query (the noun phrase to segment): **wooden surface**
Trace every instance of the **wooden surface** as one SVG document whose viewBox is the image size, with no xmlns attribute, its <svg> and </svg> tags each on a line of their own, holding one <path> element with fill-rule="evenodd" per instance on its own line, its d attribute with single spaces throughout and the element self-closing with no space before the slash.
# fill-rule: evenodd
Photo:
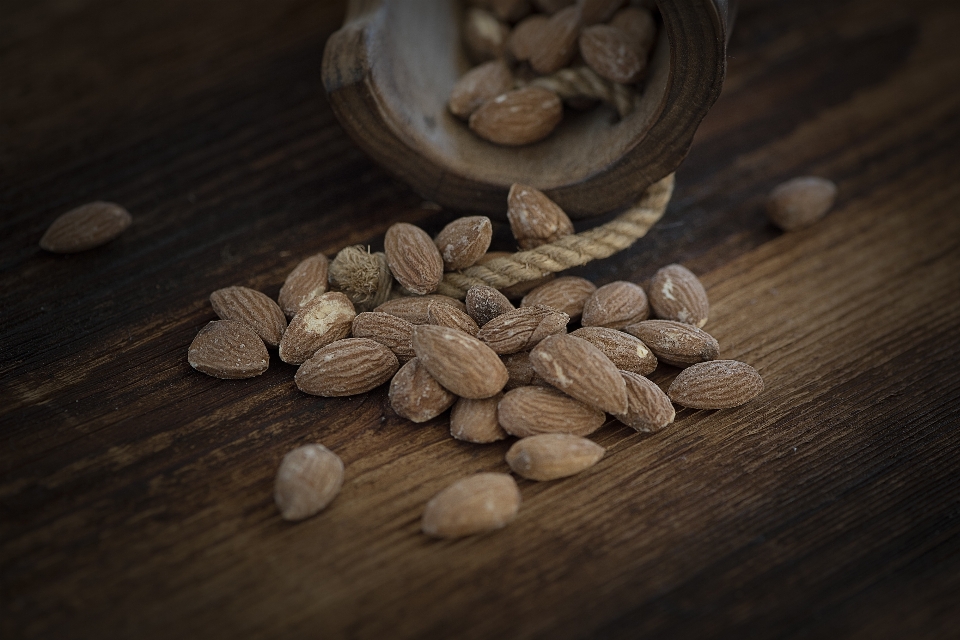
<svg viewBox="0 0 960 640">
<path fill-rule="evenodd" d="M 324 41 L 342 19 L 342 6 L 306 0 L 114 1 L 7 0 L 0 11 L 0 539 L 0 634 L 4 637 L 153 637 L 949 638 L 960 628 L 960 276 L 960 7 L 952 0 L 906 3 L 889 0 L 744 1 L 730 47 L 728 80 L 677 177 L 676 199 L 653 233 L 623 254 L 578 271 L 599 282 L 648 278 L 659 266 L 679 260 L 703 276 L 713 307 L 707 329 L 720 340 L 722 357 L 740 358 L 761 370 L 767 390 L 748 407 L 720 412 L 681 410 L 673 427 L 648 438 L 611 422 L 594 436 L 608 451 L 599 465 L 578 477 L 549 483 L 520 482 L 523 502 L 517 521 L 498 533 L 452 542 L 432 542 L 417 532 L 422 506 L 438 489 L 476 470 L 503 470 L 507 442 L 477 447 L 450 440 L 444 418 L 418 427 L 390 415 L 383 389 L 355 399 L 323 400 L 296 392 L 292 369 L 274 357 L 269 372 L 251 381 L 219 381 L 190 370 L 185 357 L 189 341 L 213 315 L 205 297 L 217 287 L 243 283 L 275 296 L 285 275 L 302 256 L 360 242 L 378 246 L 388 225 L 403 219 L 437 232 L 452 214 L 416 209 L 420 199 L 373 164 L 344 134 L 324 99 L 318 76 Z M 344 490 L 324 514 L 296 525 L 280 521 L 270 493 L 277 464 L 289 448 L 315 440 L 338 452 L 348 468 Z M 42 253 L 36 242 L 57 214 L 94 198 L 120 201 L 134 215 L 134 226 L 108 247 L 69 257 Z M 812 229 L 781 235 L 764 220 L 762 196 L 780 180 L 811 172 L 838 182 L 836 210 Z M 498 225 L 494 248 L 509 248 L 508 233 Z"/>
</svg>

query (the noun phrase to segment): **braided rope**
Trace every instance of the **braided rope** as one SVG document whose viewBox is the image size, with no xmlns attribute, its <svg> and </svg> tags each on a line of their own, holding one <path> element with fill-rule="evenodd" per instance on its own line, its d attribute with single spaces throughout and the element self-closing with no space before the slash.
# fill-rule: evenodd
<svg viewBox="0 0 960 640">
<path fill-rule="evenodd" d="M 560 70 L 548 76 L 537 77 L 528 84 L 550 90 L 566 101 L 572 98 L 586 98 L 599 100 L 613 105 L 622 119 L 633 111 L 638 97 L 636 91 L 630 86 L 612 82 L 600 76 L 587 66 L 579 66 Z"/>
</svg>

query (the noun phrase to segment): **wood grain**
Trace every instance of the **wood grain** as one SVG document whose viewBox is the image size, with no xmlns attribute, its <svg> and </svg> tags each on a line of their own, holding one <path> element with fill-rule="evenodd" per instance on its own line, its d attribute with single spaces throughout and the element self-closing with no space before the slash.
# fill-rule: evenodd
<svg viewBox="0 0 960 640">
<path fill-rule="evenodd" d="M 722 357 L 743 359 L 762 372 L 767 390 L 754 402 L 731 411 L 681 411 L 674 426 L 648 437 L 611 422 L 591 437 L 609 451 L 600 463 L 580 476 L 549 483 L 520 482 L 523 503 L 517 521 L 498 533 L 450 542 L 431 541 L 417 532 L 423 505 L 437 490 L 474 471 L 504 471 L 508 441 L 479 447 L 450 439 L 446 416 L 417 427 L 391 414 L 384 389 L 351 399 L 319 399 L 296 392 L 292 368 L 274 357 L 266 374 L 250 381 L 218 381 L 190 370 L 185 349 L 212 314 L 206 298 L 215 288 L 242 283 L 273 296 L 300 258 L 361 242 L 380 249 L 385 228 L 403 219 L 437 233 L 454 215 L 429 209 L 353 146 L 326 104 L 318 75 L 323 42 L 340 24 L 343 7 L 299 0 L 76 4 L 20 0 L 6 4 L 0 39 L 0 324 L 0 634 L 4 637 L 394 637 L 949 638 L 960 628 L 960 367 L 960 109 L 959 7 L 947 0 L 904 3 L 881 0 L 741 3 L 724 93 L 699 131 L 667 215 L 645 239 L 621 255 L 574 271 L 599 283 L 647 279 L 662 265 L 679 260 L 702 276 L 712 303 L 707 329 L 720 340 Z M 277 465 L 288 449 L 316 440 L 338 453 L 346 464 L 346 485 L 327 511 L 298 525 L 282 522 L 270 496 Z M 57 214 L 94 198 L 121 202 L 135 221 L 119 240 L 89 253 L 58 257 L 40 252 L 36 242 Z M 811 229 L 782 235 L 763 217 L 762 198 L 778 181 L 800 174 L 824 175 L 840 185 L 837 208 Z M 510 249 L 507 225 L 496 224 L 493 249 Z M 653 376 L 666 386 L 675 369 Z"/>
</svg>

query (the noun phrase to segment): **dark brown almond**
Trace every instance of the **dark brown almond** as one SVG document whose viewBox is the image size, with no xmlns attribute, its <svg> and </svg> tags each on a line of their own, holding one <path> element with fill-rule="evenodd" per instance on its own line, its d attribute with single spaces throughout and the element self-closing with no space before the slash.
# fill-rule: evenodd
<svg viewBox="0 0 960 640">
<path fill-rule="evenodd" d="M 555 274 L 547 274 L 546 276 L 532 280 L 520 282 L 505 288 L 500 291 L 511 301 L 520 299 L 530 291 L 539 286 L 554 279 Z M 485 254 L 477 261 L 476 265 L 486 265 L 493 260 L 500 258 L 511 256 L 512 254 L 508 252 L 498 251 L 492 251 Z"/>
<path fill-rule="evenodd" d="M 275 481 L 274 498 L 283 519 L 291 521 L 299 521 L 314 515 L 325 508 L 336 496 L 342 487 L 344 476 L 344 466 L 342 460 L 335 454 L 320 444 L 311 444 L 296 448 L 285 455 L 279 467 Z"/>
<path fill-rule="evenodd" d="M 503 393 L 488 398 L 475 400 L 464 398 L 458 399 L 451 410 L 450 421 L 450 432 L 455 439 L 475 443 L 489 443 L 505 439 L 508 435 L 499 424 L 497 417 L 497 407 Z"/>
<path fill-rule="evenodd" d="M 627 398 L 625 384 L 617 368 L 604 353 L 586 340 L 570 335 L 556 335 L 545 338 L 531 351 L 530 359 L 536 372 L 545 380 L 567 394 L 592 406 L 614 414 L 624 413 L 627 409 Z"/>
<path fill-rule="evenodd" d="M 416 423 L 426 422 L 440 415 L 456 401 L 457 397 L 439 384 L 436 380 L 420 363 L 418 359 L 414 358 L 401 367 L 394 376 L 391 382 L 388 394 L 391 406 L 398 415 Z"/>
<path fill-rule="evenodd" d="M 356 315 L 353 305 L 345 295 L 339 292 L 328 292 L 323 294 L 311 305 L 300 310 L 290 322 L 280 342 L 279 353 L 281 360 L 289 364 L 302 364 L 321 348 L 333 342 L 349 336 L 352 322 Z"/>
<path fill-rule="evenodd" d="M 654 383 L 648 379 L 635 373 L 623 371 L 622 375 L 626 384 L 628 399 L 628 410 L 624 413 L 616 416 L 619 421 L 641 432 L 653 433 L 659 431 L 674 421 L 675 415 L 675 410 L 668 396 Z"/>
<path fill-rule="evenodd" d="M 813 224 L 823 217 L 834 204 L 838 189 L 833 182 L 819 177 L 806 176 L 794 178 L 779 185 L 771 191 L 766 206 L 768 216 L 777 226 L 786 231 L 796 230 Z"/>
<path fill-rule="evenodd" d="M 261 292 L 245 287 L 233 286 L 214 291 L 210 296 L 210 301 L 214 311 L 221 319 L 238 321 L 248 325 L 259 335 L 268 346 L 277 346 L 281 340 L 287 325 L 286 317 L 276 302 Z"/>
<path fill-rule="evenodd" d="M 132 219 L 129 213 L 120 205 L 108 202 L 97 201 L 83 205 L 60 215 L 49 227 L 39 242 L 41 248 L 50 252 L 63 254 L 79 252 L 95 248 L 114 239 L 130 226 Z"/>
<path fill-rule="evenodd" d="M 553 433 L 532 436 L 523 438 L 512 445 L 505 457 L 507 463 L 514 472 L 527 479 L 538 481 L 547 481 L 572 476 L 596 464 L 603 456 L 605 449 L 585 438 L 571 434 Z"/>
<path fill-rule="evenodd" d="M 531 349 L 547 336 L 565 332 L 569 319 L 567 314 L 542 306 L 528 306 L 501 314 L 484 325 L 476 336 L 487 344 L 498 354 L 508 354 Z"/>
<path fill-rule="evenodd" d="M 584 29 L 579 38 L 579 48 L 585 62 L 601 77 L 620 84 L 632 84 L 639 79 L 646 66 L 646 60 L 638 54 L 627 33 L 613 26 L 598 24 Z"/>
<path fill-rule="evenodd" d="M 537 49 L 539 41 L 543 34 L 548 22 L 548 17 L 541 14 L 534 14 L 519 22 L 512 30 L 507 41 L 507 50 L 516 60 L 521 62 L 528 61 Z"/>
<path fill-rule="evenodd" d="M 300 390 L 308 394 L 326 397 L 337 397 L 357 395 L 371 390 L 390 380 L 399 368 L 399 363 L 395 355 L 385 346 L 373 340 L 362 338 L 346 338 L 323 347 L 299 367 L 295 375 L 295 383 Z"/>
<path fill-rule="evenodd" d="M 707 322 L 709 311 L 709 303 L 706 291 L 700 281 L 691 271 L 679 264 L 671 264 L 658 270 L 650 284 L 650 303 L 656 316 L 661 319 L 677 321 L 701 327 Z"/>
<path fill-rule="evenodd" d="M 619 8 L 623 6 L 625 0 L 579 0 L 578 2 L 581 12 L 581 20 L 584 25 L 592 25 L 609 21 Z"/>
<path fill-rule="evenodd" d="M 570 6 L 557 12 L 550 17 L 547 24 L 543 27 L 541 35 L 537 42 L 537 46 L 529 60 L 532 67 L 539 74 L 551 74 L 568 65 L 573 59 L 577 52 L 577 40 L 581 24 L 580 8 L 576 6 Z"/>
<path fill-rule="evenodd" d="M 583 278 L 571 276 L 557 278 L 529 292 L 522 300 L 521 307 L 527 307 L 541 305 L 560 311 L 568 315 L 572 321 L 580 320 L 586 301 L 596 292 L 597 288 L 593 283 Z"/>
<path fill-rule="evenodd" d="M 439 538 L 457 538 L 502 528 L 516 517 L 521 499 L 516 483 L 509 474 L 497 473 L 479 473 L 456 482 L 437 494 L 427 503 L 422 517 L 421 528 L 426 535 Z"/>
<path fill-rule="evenodd" d="M 446 225 L 436 237 L 435 243 L 441 255 L 446 270 L 451 271 L 463 269 L 473 265 L 488 249 L 492 238 L 492 225 L 490 219 L 484 216 L 473 216 L 459 218 Z"/>
<path fill-rule="evenodd" d="M 469 126 L 472 131 L 485 140 L 498 144 L 509 146 L 520 146 L 533 143 L 546 138 L 561 121 L 563 113 L 562 101 L 554 92 L 538 87 L 529 86 L 504 93 L 486 102 L 469 117 Z"/>
<path fill-rule="evenodd" d="M 223 379 L 239 379 L 255 377 L 266 371 L 269 365 L 269 355 L 263 341 L 248 325 L 237 321 L 224 320 L 209 322 L 198 334 L 192 342 L 188 350 L 188 362 L 195 369 L 211 376 Z"/>
<path fill-rule="evenodd" d="M 498 406 L 498 421 L 507 433 L 519 437 L 525 437 L 545 433 L 566 433 L 583 436 L 589 435 L 601 427 L 606 419 L 604 412 L 571 397 L 551 387 L 535 386 L 527 386 L 513 389 L 505 393 Z"/>
<path fill-rule="evenodd" d="M 428 324 L 428 308 L 431 303 L 437 302 L 453 306 L 462 311 L 466 311 L 464 303 L 452 297 L 436 294 L 431 295 L 400 297 L 386 302 L 377 307 L 374 311 L 385 313 L 402 318 L 415 325 Z"/>
<path fill-rule="evenodd" d="M 539 378 L 534 370 L 529 358 L 529 351 L 520 352 L 501 356 L 501 359 L 508 371 L 509 378 L 504 390 L 508 390 L 519 387 L 533 385 L 535 380 Z"/>
<path fill-rule="evenodd" d="M 474 63 L 480 63 L 499 58 L 505 53 L 507 39 L 509 35 L 509 27 L 501 22 L 491 12 L 478 8 L 472 8 L 467 11 L 464 24 L 463 39 L 468 55 Z"/>
<path fill-rule="evenodd" d="M 486 102 L 512 89 L 513 85 L 513 77 L 511 71 L 502 60 L 495 60 L 480 65 L 470 70 L 459 79 L 452 90 L 448 103 L 449 110 L 456 116 L 465 120 L 475 111 Z"/>
<path fill-rule="evenodd" d="M 387 230 L 384 241 L 386 259 L 391 272 L 399 283 L 410 292 L 421 295 L 433 292 L 443 277 L 443 260 L 438 249 L 428 234 L 418 227 L 408 223 L 395 223 Z"/>
<path fill-rule="evenodd" d="M 647 296 L 643 289 L 634 283 L 622 281 L 616 281 L 598 288 L 586 301 L 583 308 L 581 324 L 585 327 L 608 327 L 614 329 L 622 329 L 628 325 L 645 320 L 649 317 L 649 304 Z"/>
<path fill-rule="evenodd" d="M 458 330 L 439 326 L 419 325 L 414 328 L 413 345 L 418 358 L 431 374 L 446 388 L 459 396 L 474 399 L 491 397 L 502 390 L 508 379 L 508 372 L 496 353 L 481 341 Z"/>
<path fill-rule="evenodd" d="M 309 257 L 300 262 L 288 275 L 279 293 L 278 304 L 287 317 L 292 317 L 302 308 L 309 305 L 327 290 L 329 263 L 329 259 L 321 253 Z"/>
<path fill-rule="evenodd" d="M 495 317 L 514 309 L 513 304 L 497 289 L 484 285 L 478 285 L 470 288 L 466 293 L 465 304 L 468 315 L 472 317 L 480 328 Z"/>
<path fill-rule="evenodd" d="M 680 373 L 671 384 L 668 390 L 669 397 L 678 404 L 695 409 L 721 409 L 737 407 L 747 403 L 761 393 L 764 385 L 761 376 L 754 368 L 742 362 L 730 360 L 716 360 L 692 365 Z"/>
<path fill-rule="evenodd" d="M 715 338 L 693 325 L 669 320 L 647 320 L 624 328 L 626 332 L 642 340 L 661 362 L 675 366 L 684 367 L 697 363 L 716 359 L 719 354 L 719 345 Z"/>
<path fill-rule="evenodd" d="M 609 22 L 610 26 L 618 28 L 625 32 L 628 36 L 628 40 L 635 51 L 641 58 L 646 59 L 656 39 L 657 30 L 655 21 L 651 13 L 648 9 L 637 7 L 627 7 L 617 12 Z"/>
<path fill-rule="evenodd" d="M 415 356 L 412 345 L 413 324 L 401 318 L 386 313 L 376 312 L 364 312 L 357 315 L 353 320 L 351 333 L 353 337 L 372 339 L 391 349 L 401 363 L 405 363 Z"/>
<path fill-rule="evenodd" d="M 624 332 L 604 327 L 581 327 L 570 334 L 588 341 L 602 351 L 614 364 L 619 370 L 632 372 L 646 376 L 653 372 L 657 365 L 657 359 L 651 350 L 639 339 Z"/>
<path fill-rule="evenodd" d="M 476 322 L 466 313 L 452 306 L 435 302 L 428 307 L 428 324 L 447 327 L 459 330 L 472 336 L 476 336 L 479 328 Z"/>
</svg>

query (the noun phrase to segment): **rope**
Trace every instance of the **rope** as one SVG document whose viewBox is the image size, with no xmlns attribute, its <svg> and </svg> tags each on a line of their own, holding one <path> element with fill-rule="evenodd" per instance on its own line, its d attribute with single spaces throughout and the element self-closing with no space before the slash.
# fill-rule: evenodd
<svg viewBox="0 0 960 640">
<path fill-rule="evenodd" d="M 636 103 L 637 95 L 636 91 L 630 86 L 612 82 L 600 76 L 587 66 L 580 66 L 562 69 L 552 75 L 539 77 L 531 81 L 529 85 L 551 90 L 564 100 L 575 98 L 588 98 L 602 101 L 614 106 L 622 119 L 633 111 Z"/>
</svg>

